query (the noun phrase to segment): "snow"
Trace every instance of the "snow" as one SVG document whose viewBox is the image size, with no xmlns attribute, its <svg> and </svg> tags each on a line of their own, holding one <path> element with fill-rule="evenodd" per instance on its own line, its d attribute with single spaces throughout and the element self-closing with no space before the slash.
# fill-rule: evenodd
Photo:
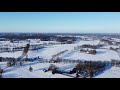
<svg viewBox="0 0 120 90">
<path fill-rule="evenodd" d="M 69 50 L 62 58 L 66 59 L 79 60 L 77 59 L 86 60 L 103 60 L 103 61 L 105 60 L 110 61 L 111 59 L 115 59 L 119 60 L 120 59 L 117 53 L 114 51 L 106 49 L 95 49 L 97 50 L 97 54 L 96 55 L 81 53 L 73 50 L 75 46 L 80 45 L 86 44 L 97 45 L 99 42 L 99 40 L 91 41 L 82 41 L 78 40 L 78 43 L 72 44 L 68 44 L 52 45 L 45 47 L 47 48 L 38 49 L 40 50 L 29 51 L 28 54 L 28 58 L 32 58 L 36 57 L 40 56 L 39 57 L 47 59 L 51 59 L 52 57 L 52 55 L 54 55 L 60 52 L 65 50 Z M 11 52 L 7 53 L 9 52 L 0 53 L 0 57 L 13 57 L 18 58 L 22 53 L 22 51 L 19 51 L 15 52 Z"/>
<path fill-rule="evenodd" d="M 88 44 L 93 45 L 97 45 L 101 42 L 99 40 L 95 40 L 89 41 L 79 40 L 81 41 L 77 44 L 80 45 Z"/>
<path fill-rule="evenodd" d="M 119 42 L 120 42 L 120 39 L 116 38 L 112 38 L 114 41 Z"/>
<path fill-rule="evenodd" d="M 104 48 L 109 49 L 110 47 L 115 48 L 119 48 L 119 46 L 111 45 L 107 45 L 109 46 L 105 46 L 101 47 Z"/>
<path fill-rule="evenodd" d="M 69 78 L 71 77 L 67 76 L 59 74 L 53 74 L 49 71 L 50 72 L 44 72 L 43 69 L 48 68 L 50 64 L 51 63 L 43 63 L 36 62 L 32 63 L 27 63 L 26 65 L 19 67 L 16 68 L 12 67 L 5 69 L 3 76 L 5 78 Z M 59 69 L 63 70 L 66 70 L 74 67 L 76 65 L 72 64 L 68 64 L 60 63 L 62 64 L 58 63 L 60 64 L 54 64 L 58 66 L 59 67 L 63 67 Z M 30 72 L 29 70 L 29 66 L 32 66 L 33 70 L 33 72 Z"/>
<path fill-rule="evenodd" d="M 51 63 L 44 63 L 35 62 L 31 63 L 26 63 L 26 65 L 20 67 L 14 68 L 15 67 L 10 67 L 6 69 L 4 69 L 4 72 L 3 77 L 6 78 L 71 78 L 73 77 L 65 76 L 67 75 L 57 74 L 53 74 L 49 71 L 50 72 L 44 72 L 43 69 L 48 68 L 50 64 Z M 113 67 L 103 72 L 97 76 L 93 78 L 120 78 L 120 67 Z M 60 69 L 60 70 L 64 70 L 65 71 L 69 70 L 75 66 L 75 64 L 69 64 L 59 63 L 54 64 L 56 65 L 61 68 Z M 33 72 L 29 72 L 29 66 L 32 66 L 33 68 Z M 3 62 L 1 63 L 0 61 L 0 65 L 4 65 L 3 66 L 5 65 L 5 62 Z"/>
<path fill-rule="evenodd" d="M 97 76 L 94 78 L 120 78 L 120 67 L 112 67 L 112 68 Z"/>
<path fill-rule="evenodd" d="M 88 41 L 80 40 L 79 39 L 73 44 L 59 44 L 58 42 L 52 41 L 40 41 L 39 39 L 33 40 L 30 39 L 30 40 L 32 43 L 33 44 L 45 44 L 52 43 L 55 45 L 48 45 L 44 48 L 32 51 L 30 49 L 28 52 L 28 58 L 34 58 L 39 56 L 41 58 L 48 59 L 48 60 L 52 58 L 52 55 L 54 55 L 62 51 L 67 50 L 69 50 L 66 53 L 61 56 L 64 59 L 76 60 L 80 59 L 78 60 L 97 61 L 111 61 L 111 59 L 120 60 L 120 58 L 117 52 L 113 51 L 114 50 L 109 50 L 109 47 L 113 47 L 115 48 L 119 46 L 111 45 L 104 46 L 104 47 L 100 49 L 95 49 L 97 50 L 97 54 L 96 55 L 81 53 L 77 51 L 74 50 L 74 47 L 86 44 L 95 45 L 97 45 L 101 42 L 98 40 L 93 40 Z M 43 69 L 48 68 L 51 63 L 42 63 L 38 61 L 34 61 L 36 62 L 27 63 L 23 66 L 15 68 L 16 67 L 10 67 L 5 69 L 5 73 L 3 75 L 4 78 L 70 78 L 70 77 L 65 75 L 59 74 L 54 74 L 54 75 L 50 72 L 44 72 Z M 113 67 L 101 74 L 94 78 L 96 78 L 109 77 L 107 78 L 116 77 L 114 78 L 120 77 L 120 68 L 116 67 Z M 22 51 L 18 51 L 14 52 L 4 52 L 0 53 L 0 57 L 12 57 L 17 58 L 22 55 Z M 52 63 L 56 65 L 61 68 L 59 69 L 64 71 L 71 70 L 74 66 L 75 68 L 75 64 L 65 63 Z M 16 43 L 11 43 L 8 41 L 2 41 L 4 42 L 0 42 L 2 47 L 2 45 L 6 46 L 7 45 L 12 47 L 17 46 L 23 46 L 27 43 L 26 42 Z M 0 62 L 0 67 L 5 68 L 6 66 L 6 62 Z M 32 66 L 34 70 L 32 71 L 34 72 L 29 72 L 29 66 Z"/>
<path fill-rule="evenodd" d="M 0 62 L 0 68 L 4 69 L 6 66 L 6 62 Z"/>
<path fill-rule="evenodd" d="M 38 57 L 38 56 L 48 59 L 50 59 L 52 56 L 53 55 L 67 49 L 71 50 L 72 48 L 73 50 L 73 46 L 65 45 L 51 45 L 53 46 L 48 46 L 48 47 L 33 51 L 29 51 L 28 54 L 28 58 Z M 0 57 L 15 57 L 15 58 L 19 57 L 22 53 L 22 51 L 18 51 L 16 52 L 8 52 L 10 53 L 6 52 L 0 53 Z"/>
<path fill-rule="evenodd" d="M 102 61 L 111 61 L 111 59 L 113 59 L 120 60 L 119 56 L 118 55 L 115 51 L 102 49 L 97 49 L 97 54 L 95 55 L 82 53 L 73 51 L 67 55 L 63 57 L 65 58 L 64 59 L 78 60 L 78 59 L 82 60 L 86 60 L 91 61 L 89 60 L 94 61 L 99 61 L 97 60 Z"/>
</svg>

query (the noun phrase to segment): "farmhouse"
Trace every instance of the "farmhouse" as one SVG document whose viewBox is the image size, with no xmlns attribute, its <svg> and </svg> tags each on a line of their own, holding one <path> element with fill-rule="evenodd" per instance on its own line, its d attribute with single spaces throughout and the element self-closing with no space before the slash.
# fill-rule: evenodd
<svg viewBox="0 0 120 90">
<path fill-rule="evenodd" d="M 105 44 L 103 45 L 112 45 L 115 44 L 111 41 L 106 39 L 104 39 L 99 40 Z"/>
<path fill-rule="evenodd" d="M 83 53 L 90 54 L 94 54 L 95 56 L 96 52 L 97 54 L 96 47 L 95 45 L 91 45 L 85 44 L 81 46 L 74 47 L 74 50 L 76 50 Z"/>
<path fill-rule="evenodd" d="M 96 46 L 95 45 L 85 44 L 79 47 L 82 48 L 87 48 L 96 49 Z"/>
<path fill-rule="evenodd" d="M 81 49 L 80 48 L 80 52 L 82 52 L 88 54 L 94 54 L 94 56 L 97 52 L 95 49 L 85 48 Z"/>
</svg>

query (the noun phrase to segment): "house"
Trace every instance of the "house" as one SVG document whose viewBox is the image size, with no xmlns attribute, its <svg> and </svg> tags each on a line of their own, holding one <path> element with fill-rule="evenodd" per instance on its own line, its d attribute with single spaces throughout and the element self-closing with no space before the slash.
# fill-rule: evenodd
<svg viewBox="0 0 120 90">
<path fill-rule="evenodd" d="M 96 46 L 94 45 L 85 44 L 79 47 L 84 48 L 89 48 L 96 49 Z"/>
<path fill-rule="evenodd" d="M 113 45 L 113 42 L 109 40 L 105 39 L 101 39 L 100 41 L 104 43 L 106 45 Z"/>
<path fill-rule="evenodd" d="M 94 54 L 94 56 L 97 52 L 95 49 L 83 48 L 79 50 L 81 51 L 80 52 L 88 54 Z"/>
<path fill-rule="evenodd" d="M 83 53 L 90 54 L 94 54 L 95 55 L 97 53 L 96 48 L 98 48 L 94 45 L 85 44 L 81 46 L 74 47 L 74 50 L 76 50 Z"/>
</svg>

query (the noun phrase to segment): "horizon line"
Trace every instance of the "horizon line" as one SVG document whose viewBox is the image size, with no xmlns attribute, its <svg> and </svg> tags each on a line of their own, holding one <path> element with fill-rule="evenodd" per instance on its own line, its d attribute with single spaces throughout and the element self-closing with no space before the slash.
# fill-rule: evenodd
<svg viewBox="0 0 120 90">
<path fill-rule="evenodd" d="M 68 33 L 69 34 L 120 34 L 120 31 L 119 33 L 117 32 L 113 32 L 115 33 L 111 32 L 107 33 L 109 32 L 0 32 L 1 33 L 44 33 L 42 34 L 46 33 L 44 34 L 48 33 L 49 35 L 49 33 L 54 34 L 55 33 L 64 34 Z"/>
</svg>

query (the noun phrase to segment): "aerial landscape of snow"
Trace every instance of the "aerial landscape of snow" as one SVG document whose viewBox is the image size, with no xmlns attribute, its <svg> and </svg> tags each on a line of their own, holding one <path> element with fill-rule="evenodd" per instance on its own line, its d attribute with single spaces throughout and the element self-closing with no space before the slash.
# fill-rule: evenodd
<svg viewBox="0 0 120 90">
<path fill-rule="evenodd" d="M 67 59 L 75 59 L 78 60 L 76 59 L 89 60 L 97 60 L 95 61 L 101 60 L 105 61 L 113 59 L 119 59 L 119 58 L 118 54 L 113 51 L 107 50 L 103 50 L 99 49 L 98 48 L 97 53 L 96 55 L 91 55 L 77 52 L 72 52 L 70 56 L 64 57 Z"/>
<path fill-rule="evenodd" d="M 52 75 L 52 73 L 48 72 L 44 73 L 46 72 L 43 72 L 43 69 L 48 68 L 50 64 L 41 63 L 37 62 L 38 63 L 33 63 L 29 64 L 31 63 L 27 64 L 30 65 L 34 68 L 33 72 L 29 72 L 29 66 L 26 65 L 22 67 L 14 69 L 13 67 L 11 68 L 6 69 L 5 72 L 7 73 L 3 74 L 4 76 L 4 78 L 14 78 L 12 77 L 17 78 L 69 78 L 69 76 L 62 75 L 58 74 Z M 72 68 L 73 64 L 72 67 L 71 65 L 67 64 L 63 65 L 65 64 L 58 64 L 56 65 L 65 67 L 65 70 L 66 68 L 67 70 L 66 65 L 69 67 L 68 70 L 70 67 L 70 65 Z"/>
<path fill-rule="evenodd" d="M 92 37 L 76 36 L 77 37 L 76 41 L 70 44 L 66 43 L 67 44 L 61 44 L 61 42 L 55 41 L 43 41 L 39 39 L 29 39 L 21 41 L 15 42 L 14 43 L 9 41 L 0 41 L 0 48 L 10 48 L 11 51 L 1 51 L 0 53 L 0 57 L 5 58 L 16 58 L 16 59 L 22 55 L 23 51 L 23 49 L 21 49 L 17 51 L 12 51 L 15 46 L 15 48 L 20 47 L 25 47 L 26 45 L 26 44 L 30 43 L 31 47 L 33 45 L 39 46 L 40 45 L 42 47 L 34 50 L 30 49 L 26 55 L 27 55 L 27 58 L 31 59 L 35 59 L 34 61 L 30 62 L 23 62 L 25 63 L 21 66 L 17 66 L 7 67 L 7 62 L 0 62 L 0 68 L 4 70 L 3 76 L 1 77 L 6 78 L 72 78 L 76 76 L 76 74 L 69 74 L 59 73 L 53 74 L 49 71 L 50 72 L 44 72 L 44 70 L 48 69 L 51 64 L 53 64 L 58 67 L 59 67 L 59 71 L 65 72 L 69 72 L 70 71 L 74 68 L 76 67 L 77 63 L 68 63 L 64 62 L 52 63 L 54 62 L 48 63 L 49 61 L 50 61 L 54 58 L 52 57 L 58 56 L 56 57 L 67 61 L 71 60 L 76 61 L 74 60 L 87 61 L 91 61 L 95 62 L 100 61 L 102 62 L 107 61 L 111 62 L 111 60 L 120 60 L 119 54 L 119 50 L 117 51 L 109 49 L 112 47 L 113 49 L 115 48 L 119 49 L 119 46 L 119 45 L 112 44 L 112 45 L 101 42 L 100 39 L 92 40 Z M 120 72 L 119 74 L 120 68 L 120 67 L 117 67 L 113 66 L 109 69 L 104 71 L 100 74 L 92 78 L 119 78 L 120 76 Z M 100 44 L 104 45 L 103 46 L 95 49 L 96 50 L 96 54 L 90 54 L 81 52 L 80 50 L 76 50 L 75 47 L 85 45 L 91 45 L 96 46 Z M 30 65 L 33 69 L 33 70 L 31 73 L 29 70 Z M 113 38 L 113 40 L 119 42 L 120 40 L 120 39 L 117 39 Z M 92 50 L 88 48 L 85 49 L 84 47 L 84 50 Z M 63 52 L 62 54 L 56 55 L 56 54 L 60 53 Z M 88 38 L 88 40 L 84 40 L 84 38 Z M 46 61 L 44 60 L 48 61 L 48 62 L 44 62 Z M 2 50 L 4 49 L 0 49 Z M 25 57 L 24 58 L 25 60 Z"/>
<path fill-rule="evenodd" d="M 120 78 L 120 13 L 112 12 L 0 12 L 0 79 L 3 78 Z M 49 84 L 47 81 L 44 85 Z"/>
</svg>

